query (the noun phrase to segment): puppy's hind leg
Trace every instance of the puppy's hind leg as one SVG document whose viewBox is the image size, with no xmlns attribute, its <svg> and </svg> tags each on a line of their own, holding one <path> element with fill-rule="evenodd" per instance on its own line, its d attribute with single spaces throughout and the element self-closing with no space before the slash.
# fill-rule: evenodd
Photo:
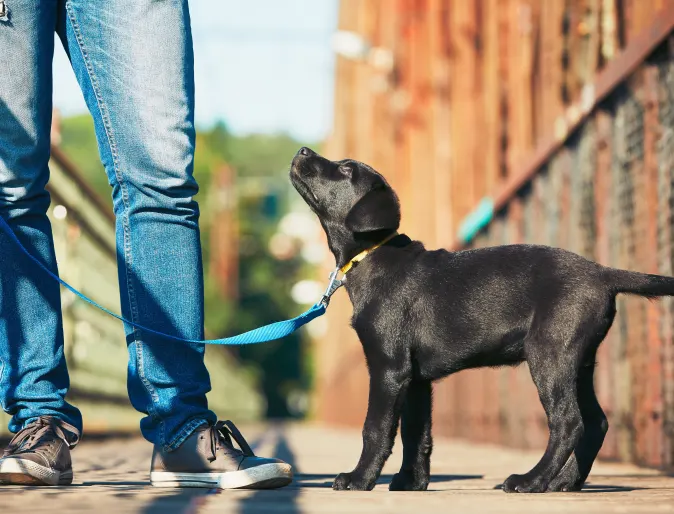
<svg viewBox="0 0 674 514">
<path fill-rule="evenodd" d="M 389 487 L 390 491 L 424 491 L 428 487 L 430 475 L 430 458 L 432 450 L 432 436 L 431 432 L 432 418 L 432 386 L 430 381 L 419 381 L 411 381 L 408 388 L 406 401 L 403 407 L 401 419 L 401 434 L 403 445 L 403 461 L 400 471 L 394 475 Z"/>
<path fill-rule="evenodd" d="M 580 370 L 577 385 L 577 395 L 584 426 L 584 433 L 574 451 L 562 470 L 549 484 L 547 491 L 579 491 L 582 487 L 590 472 L 594 461 L 602 446 L 608 427 L 608 420 L 597 400 L 593 382 L 594 368 L 594 358 L 591 363 L 586 365 Z"/>
<path fill-rule="evenodd" d="M 549 484 L 547 491 L 579 491 L 582 487 L 590 472 L 595 459 L 601 448 L 608 429 L 608 420 L 597 400 L 594 385 L 594 373 L 596 362 L 596 354 L 599 346 L 606 336 L 614 320 L 616 312 L 614 299 L 607 306 L 604 316 L 600 318 L 596 326 L 596 330 L 587 332 L 597 334 L 590 342 L 583 360 L 583 364 L 578 373 L 576 388 L 577 399 L 584 425 L 584 432 L 573 453 L 560 472 Z"/>
<path fill-rule="evenodd" d="M 526 493 L 545 492 L 553 478 L 558 474 L 571 455 L 583 434 L 583 420 L 576 396 L 576 382 L 580 360 L 571 349 L 576 349 L 581 342 L 571 342 L 549 341 L 544 347 L 537 342 L 529 345 L 527 349 L 527 357 L 532 377 L 538 390 L 539 396 L 547 416 L 550 432 L 547 447 L 541 460 L 525 475 L 511 475 L 503 484 L 504 491 Z"/>
</svg>

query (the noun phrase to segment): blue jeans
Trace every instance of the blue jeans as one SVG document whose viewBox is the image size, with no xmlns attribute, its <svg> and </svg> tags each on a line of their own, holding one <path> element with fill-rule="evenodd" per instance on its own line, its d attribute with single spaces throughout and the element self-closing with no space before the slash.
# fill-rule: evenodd
<svg viewBox="0 0 674 514">
<path fill-rule="evenodd" d="M 55 30 L 65 46 L 94 122 L 101 157 L 111 186 L 115 215 L 119 278 L 123 316 L 158 330 L 193 339 L 203 339 L 203 279 L 197 205 L 193 198 L 199 189 L 192 175 L 195 139 L 193 57 L 187 0 L 8 0 L 9 20 L 0 22 L 0 213 L 30 250 L 56 271 L 51 227 L 46 213 L 50 200 L 47 190 L 52 94 L 52 64 Z M 0 404 L 12 417 L 9 430 L 17 431 L 40 415 L 58 416 L 81 430 L 82 422 L 80 412 L 64 399 L 70 384 L 64 356 L 59 287 L 23 258 L 7 238 L 0 234 Z M 129 353 L 128 390 L 132 406 L 147 415 L 140 423 L 144 438 L 169 450 L 178 446 L 198 425 L 217 420 L 206 404 L 211 382 L 204 364 L 204 345 L 179 344 L 125 327 Z"/>
</svg>

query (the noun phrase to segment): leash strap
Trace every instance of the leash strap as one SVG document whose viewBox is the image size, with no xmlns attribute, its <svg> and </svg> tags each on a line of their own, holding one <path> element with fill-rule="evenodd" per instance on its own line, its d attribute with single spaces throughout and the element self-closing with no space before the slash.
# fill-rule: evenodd
<svg viewBox="0 0 674 514">
<path fill-rule="evenodd" d="M 0 215 L 0 227 L 21 250 L 24 254 L 53 279 L 81 299 L 111 316 L 127 324 L 143 331 L 169 339 L 187 343 L 223 345 L 242 345 L 262 343 L 286 337 L 314 319 L 324 314 L 327 308 L 330 296 L 338 286 L 333 289 L 329 294 L 324 295 L 321 301 L 297 317 L 288 320 L 276 322 L 232 337 L 210 340 L 196 340 L 183 338 L 167 334 L 151 329 L 127 319 L 109 310 L 80 292 L 63 280 L 29 252 L 21 242 L 4 218 Z"/>
</svg>

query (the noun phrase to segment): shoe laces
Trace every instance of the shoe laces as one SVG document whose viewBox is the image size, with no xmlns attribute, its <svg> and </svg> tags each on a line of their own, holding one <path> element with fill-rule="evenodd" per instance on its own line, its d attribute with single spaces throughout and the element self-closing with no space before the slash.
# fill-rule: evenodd
<svg viewBox="0 0 674 514">
<path fill-rule="evenodd" d="M 79 431 L 73 426 L 59 419 L 49 416 L 42 416 L 16 433 L 3 453 L 3 457 L 10 455 L 24 452 L 33 451 L 38 447 L 41 442 L 48 438 L 55 436 L 61 439 L 71 448 L 75 446 L 79 440 Z"/>
<path fill-rule="evenodd" d="M 214 425 L 210 426 L 208 429 L 210 440 L 210 454 L 207 456 L 210 463 L 217 459 L 217 452 L 223 449 L 238 456 L 249 457 L 255 457 L 254 453 L 241 433 L 231 421 L 219 421 Z M 237 443 L 239 449 L 235 448 L 233 444 L 232 439 Z"/>
</svg>

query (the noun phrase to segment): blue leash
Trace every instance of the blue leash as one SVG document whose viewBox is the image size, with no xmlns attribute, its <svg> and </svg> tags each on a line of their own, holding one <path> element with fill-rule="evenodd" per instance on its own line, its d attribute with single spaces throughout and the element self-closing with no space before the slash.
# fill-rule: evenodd
<svg viewBox="0 0 674 514">
<path fill-rule="evenodd" d="M 111 316 L 140 330 L 166 338 L 188 343 L 227 345 L 243 345 L 267 342 L 285 337 L 291 334 L 307 323 L 325 313 L 331 296 L 343 282 L 337 280 L 338 269 L 331 273 L 328 287 L 321 300 L 299 316 L 288 320 L 276 322 L 232 337 L 210 340 L 193 340 L 170 335 L 151 329 L 127 319 L 109 310 L 83 294 L 71 286 L 50 270 L 27 250 L 5 220 L 0 215 L 0 228 L 16 243 L 23 253 L 35 263 L 51 277 L 81 299 Z"/>
</svg>

